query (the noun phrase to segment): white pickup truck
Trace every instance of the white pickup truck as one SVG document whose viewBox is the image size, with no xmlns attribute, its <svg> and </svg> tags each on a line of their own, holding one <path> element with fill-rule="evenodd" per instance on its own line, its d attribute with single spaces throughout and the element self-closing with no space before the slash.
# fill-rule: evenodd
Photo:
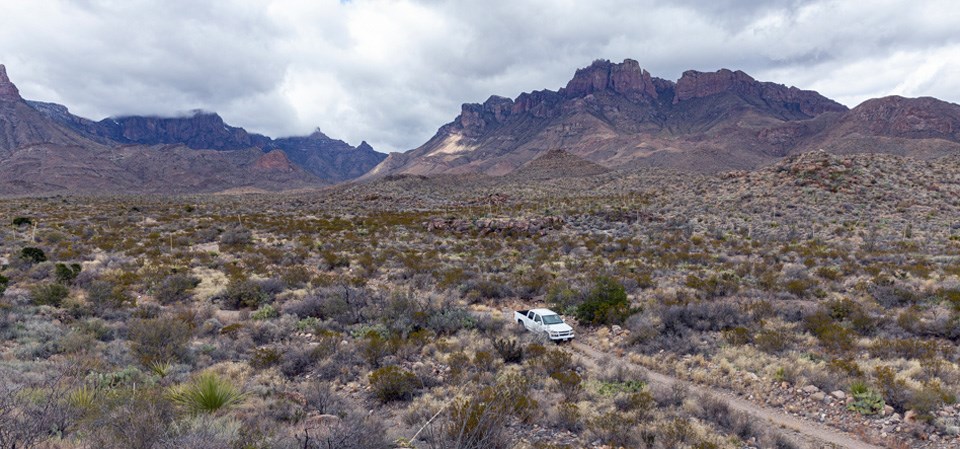
<svg viewBox="0 0 960 449">
<path fill-rule="evenodd" d="M 545 334 L 550 340 L 559 342 L 572 340 L 575 335 L 572 327 L 566 324 L 558 314 L 548 309 L 542 309 L 520 310 L 514 312 L 514 317 L 518 324 L 522 325 L 531 332 Z"/>
</svg>

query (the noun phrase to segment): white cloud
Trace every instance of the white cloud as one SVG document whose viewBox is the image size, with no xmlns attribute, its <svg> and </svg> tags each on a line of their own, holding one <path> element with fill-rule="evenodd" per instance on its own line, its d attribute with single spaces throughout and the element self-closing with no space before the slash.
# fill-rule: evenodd
<svg viewBox="0 0 960 449">
<path fill-rule="evenodd" d="M 757 78 L 816 90 L 851 107 L 866 98 L 891 94 L 936 96 L 956 103 L 960 95 L 960 37 L 955 30 L 960 14 L 951 1 L 909 1 L 776 0 L 757 6 L 734 0 L 683 0 L 671 2 L 616 0 L 491 0 L 480 2 L 445 0 L 223 0 L 218 2 L 125 0 L 0 0 L 0 59 L 27 98 L 65 103 L 76 113 L 94 118 L 120 114 L 169 114 L 199 108 L 220 112 L 229 123 L 274 136 L 307 133 L 316 127 L 355 144 L 364 138 L 380 150 L 404 150 L 418 146 L 458 113 L 460 103 L 482 101 L 491 94 L 515 97 L 519 92 L 563 86 L 576 69 L 598 58 L 636 59 L 656 76 L 674 80 L 685 70 L 742 69 Z"/>
</svg>

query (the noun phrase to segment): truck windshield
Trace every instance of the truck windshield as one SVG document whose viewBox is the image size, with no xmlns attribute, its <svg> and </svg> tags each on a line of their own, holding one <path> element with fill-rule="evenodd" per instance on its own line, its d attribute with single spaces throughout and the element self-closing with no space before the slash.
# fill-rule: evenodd
<svg viewBox="0 0 960 449">
<path fill-rule="evenodd" d="M 559 324 L 563 323 L 563 320 L 557 315 L 545 315 L 541 318 L 543 318 L 543 324 L 548 325 Z"/>
</svg>

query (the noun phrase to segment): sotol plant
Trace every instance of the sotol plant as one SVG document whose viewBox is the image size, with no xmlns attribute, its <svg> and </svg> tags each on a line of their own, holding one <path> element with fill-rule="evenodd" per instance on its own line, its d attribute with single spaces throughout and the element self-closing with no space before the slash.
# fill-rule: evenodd
<svg viewBox="0 0 960 449">
<path fill-rule="evenodd" d="M 173 388 L 169 395 L 171 400 L 193 414 L 213 413 L 231 406 L 241 401 L 244 397 L 243 393 L 232 384 L 228 379 L 224 379 L 213 373 L 205 373 L 198 376 L 190 382 Z"/>
</svg>

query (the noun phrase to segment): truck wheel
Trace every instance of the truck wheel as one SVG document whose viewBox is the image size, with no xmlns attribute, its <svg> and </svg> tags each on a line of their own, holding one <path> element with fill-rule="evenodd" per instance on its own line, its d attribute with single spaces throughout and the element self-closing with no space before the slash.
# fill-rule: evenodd
<svg viewBox="0 0 960 449">
<path fill-rule="evenodd" d="M 517 324 L 522 327 L 524 326 L 522 320 L 517 320 Z"/>
</svg>

